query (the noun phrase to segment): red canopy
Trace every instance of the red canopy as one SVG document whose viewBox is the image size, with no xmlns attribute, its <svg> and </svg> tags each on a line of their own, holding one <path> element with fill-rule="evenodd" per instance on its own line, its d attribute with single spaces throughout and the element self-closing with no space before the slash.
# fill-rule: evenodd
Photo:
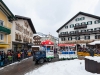
<svg viewBox="0 0 100 75">
<path fill-rule="evenodd" d="M 54 43 L 53 42 L 49 40 L 44 40 L 46 41 L 41 42 L 41 45 L 54 45 Z"/>
<path fill-rule="evenodd" d="M 58 44 L 58 46 L 75 46 L 75 44 Z"/>
</svg>

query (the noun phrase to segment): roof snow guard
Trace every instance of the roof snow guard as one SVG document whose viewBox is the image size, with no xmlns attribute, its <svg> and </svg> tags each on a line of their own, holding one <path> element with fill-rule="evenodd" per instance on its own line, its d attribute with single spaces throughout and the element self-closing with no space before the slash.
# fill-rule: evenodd
<svg viewBox="0 0 100 75">
<path fill-rule="evenodd" d="M 31 20 L 31 18 L 21 16 L 17 15 L 15 15 L 16 19 L 20 19 L 27 20 L 30 26 L 32 31 L 34 32 L 32 33 L 36 33 L 36 32 L 35 28 Z"/>
<path fill-rule="evenodd" d="M 9 21 L 11 21 L 15 20 L 15 18 L 13 14 L 5 4 L 2 0 L 0 0 L 0 10 L 2 10 L 4 14 L 8 17 Z"/>
<path fill-rule="evenodd" d="M 57 32 L 58 32 L 65 26 L 70 22 L 76 17 L 79 15 L 83 15 L 94 18 L 99 19 L 100 19 L 100 17 L 90 14 L 82 12 L 80 12 L 78 13 L 67 22 L 56 31 Z"/>
</svg>

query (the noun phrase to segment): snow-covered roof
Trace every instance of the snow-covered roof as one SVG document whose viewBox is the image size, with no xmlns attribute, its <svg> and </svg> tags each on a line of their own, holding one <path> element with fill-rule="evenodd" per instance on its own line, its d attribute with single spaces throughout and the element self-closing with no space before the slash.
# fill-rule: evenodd
<svg viewBox="0 0 100 75">
<path fill-rule="evenodd" d="M 93 56 L 95 57 L 90 56 L 86 56 L 85 58 L 96 61 L 100 63 L 100 56 Z"/>
</svg>

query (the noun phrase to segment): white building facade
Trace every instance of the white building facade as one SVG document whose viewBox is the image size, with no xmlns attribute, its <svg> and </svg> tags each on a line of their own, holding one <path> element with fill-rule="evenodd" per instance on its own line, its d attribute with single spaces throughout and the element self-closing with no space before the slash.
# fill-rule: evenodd
<svg viewBox="0 0 100 75">
<path fill-rule="evenodd" d="M 73 44 L 71 43 L 75 44 L 78 43 L 76 44 L 80 43 L 84 45 L 86 45 L 86 44 L 95 40 L 99 40 L 100 38 L 100 17 L 86 13 L 82 12 L 80 12 L 77 14 L 66 23 L 57 30 L 59 38 L 59 43 L 64 43 Z"/>
<path fill-rule="evenodd" d="M 17 20 L 13 21 L 12 32 L 12 47 L 13 45 L 12 49 L 15 51 L 20 51 L 22 49 L 27 49 L 28 51 L 29 47 L 30 49 L 33 44 L 33 37 L 34 33 L 36 33 L 35 29 L 30 18 L 20 16 L 16 15 L 16 17 L 15 15 L 16 19 Z"/>
</svg>

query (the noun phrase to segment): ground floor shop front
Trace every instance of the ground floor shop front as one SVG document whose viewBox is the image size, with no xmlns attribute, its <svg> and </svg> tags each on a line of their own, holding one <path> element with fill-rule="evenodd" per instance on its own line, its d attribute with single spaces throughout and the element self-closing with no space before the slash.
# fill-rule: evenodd
<svg viewBox="0 0 100 75">
<path fill-rule="evenodd" d="M 31 43 L 24 43 L 16 42 L 12 42 L 12 50 L 15 52 L 23 50 L 27 50 L 31 49 L 31 48 L 33 44 Z"/>
</svg>

